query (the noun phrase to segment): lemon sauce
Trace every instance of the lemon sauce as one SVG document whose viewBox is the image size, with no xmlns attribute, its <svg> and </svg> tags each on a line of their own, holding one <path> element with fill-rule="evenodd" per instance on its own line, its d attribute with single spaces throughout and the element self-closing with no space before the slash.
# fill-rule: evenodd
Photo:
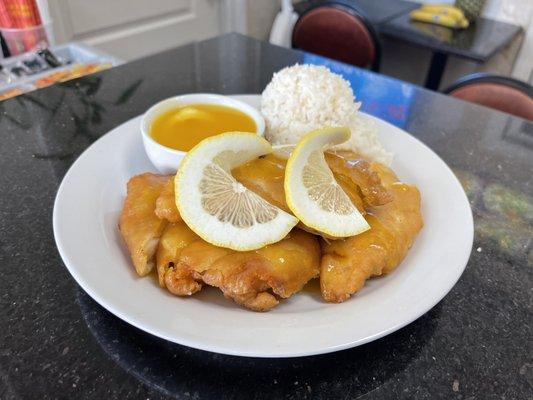
<svg viewBox="0 0 533 400">
<path fill-rule="evenodd" d="M 149 133 L 152 138 L 159 143 L 167 147 L 183 151 L 188 151 L 205 138 L 226 132 L 236 131 L 245 132 L 257 132 L 257 127 L 253 119 L 243 112 L 231 107 L 209 104 L 193 104 L 171 109 L 154 118 L 149 129 Z"/>
</svg>

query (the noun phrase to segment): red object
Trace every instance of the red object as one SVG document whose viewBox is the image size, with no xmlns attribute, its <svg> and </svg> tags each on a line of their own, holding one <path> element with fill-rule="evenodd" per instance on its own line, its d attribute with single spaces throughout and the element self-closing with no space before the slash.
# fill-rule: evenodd
<svg viewBox="0 0 533 400">
<path fill-rule="evenodd" d="M 473 83 L 463 86 L 449 92 L 449 95 L 460 99 L 488 107 L 508 113 L 528 120 L 533 120 L 533 98 L 515 88 L 501 84 L 484 82 L 473 82 Z"/>
<path fill-rule="evenodd" d="M 367 67 L 373 64 L 377 54 L 376 43 L 369 29 L 362 18 L 343 9 L 332 6 L 320 6 L 304 13 L 295 25 L 293 33 L 293 46 L 297 48 L 344 62 L 361 67 Z"/>
<path fill-rule="evenodd" d="M 0 0 L 0 24 L 2 24 L 2 28 L 8 28 L 2 32 L 12 55 L 18 54 L 33 49 L 40 43 L 47 40 L 46 36 L 46 32 L 41 26 L 41 20 L 35 0 Z M 8 29 L 14 29 L 10 32 Z"/>
<path fill-rule="evenodd" d="M 7 9 L 5 2 L 2 0 L 0 0 L 0 27 L 3 28 L 11 28 L 13 27 L 13 23 L 10 15 Z"/>
<path fill-rule="evenodd" d="M 12 27 L 15 28 L 20 28 L 21 26 L 18 10 L 18 3 L 17 5 L 18 0 L 2 0 L 9 15 L 12 22 Z"/>
<path fill-rule="evenodd" d="M 13 12 L 18 21 L 19 25 L 18 28 L 29 28 L 34 26 L 34 19 L 32 15 L 32 9 L 29 4 L 28 0 L 12 0 L 16 4 L 13 8 Z M 35 47 L 36 43 L 35 36 L 34 32 L 29 31 L 23 33 L 22 38 L 23 46 L 25 50 L 29 50 Z"/>
<path fill-rule="evenodd" d="M 42 21 L 40 15 L 37 4 L 36 5 L 36 0 L 28 0 L 30 4 L 30 8 L 31 7 L 34 20 L 34 25 L 41 25 Z"/>
<path fill-rule="evenodd" d="M 34 26 L 32 14 L 33 10 L 31 9 L 27 0 L 2 0 L 6 3 L 6 7 L 11 17 L 14 22 L 14 27 L 19 28 L 26 28 Z"/>
<path fill-rule="evenodd" d="M 41 24 L 41 20 L 37 5 L 35 0 L 0 0 L 0 22 L 3 28 L 27 28 L 36 26 Z"/>
<path fill-rule="evenodd" d="M 18 27 L 24 28 L 36 26 L 41 24 L 41 20 L 35 0 L 14 0 L 16 3 L 16 11 L 17 15 L 20 19 L 21 26 Z"/>
<path fill-rule="evenodd" d="M 32 31 L 27 41 L 26 49 L 29 50 L 35 47 L 43 41 L 46 41 L 46 32 L 40 31 Z M 37 26 L 41 25 L 41 20 L 35 0 L 21 0 L 27 2 L 28 6 L 28 10 L 31 16 L 32 26 Z"/>
</svg>

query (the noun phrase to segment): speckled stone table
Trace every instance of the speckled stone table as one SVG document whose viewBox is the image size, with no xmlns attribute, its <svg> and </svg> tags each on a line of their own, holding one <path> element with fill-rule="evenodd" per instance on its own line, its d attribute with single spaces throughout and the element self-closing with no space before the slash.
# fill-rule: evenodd
<svg viewBox="0 0 533 400">
<path fill-rule="evenodd" d="M 0 399 L 279 399 L 531 399 L 533 367 L 530 324 L 532 319 L 533 124 L 508 115 L 446 97 L 409 84 L 304 53 L 282 49 L 238 35 L 229 35 L 165 52 L 103 72 L 8 100 L 0 103 L 0 213 Z M 186 348 L 156 338 L 134 328 L 109 313 L 84 293 L 70 276 L 56 251 L 52 229 L 52 210 L 55 193 L 66 170 L 88 145 L 117 125 L 145 111 L 151 104 L 170 96 L 187 92 L 260 93 L 276 70 L 296 62 L 324 64 L 349 79 L 365 110 L 406 130 L 433 148 L 454 170 L 466 187 L 474 212 L 476 235 L 474 249 L 464 274 L 449 294 L 433 309 L 413 323 L 391 335 L 364 346 L 332 354 L 294 359 L 255 359 L 224 356 Z"/>
</svg>

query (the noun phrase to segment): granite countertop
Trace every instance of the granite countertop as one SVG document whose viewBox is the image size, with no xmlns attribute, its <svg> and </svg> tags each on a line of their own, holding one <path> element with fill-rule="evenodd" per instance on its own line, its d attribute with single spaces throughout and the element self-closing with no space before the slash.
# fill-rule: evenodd
<svg viewBox="0 0 533 400">
<path fill-rule="evenodd" d="M 533 249 L 533 124 L 511 116 L 440 95 L 403 82 L 304 53 L 279 48 L 234 34 L 174 49 L 102 72 L 14 98 L 0 103 L 1 226 L 0 233 L 0 399 L 189 399 L 335 398 L 386 399 L 531 399 L 533 379 L 531 332 Z M 468 266 L 458 283 L 438 305 L 413 323 L 384 338 L 356 348 L 326 355 L 289 359 L 261 359 L 230 357 L 182 347 L 156 338 L 128 325 L 102 308 L 79 288 L 64 266 L 55 247 L 52 228 L 52 212 L 55 193 L 68 167 L 91 143 L 121 123 L 144 112 L 153 103 L 173 95 L 192 92 L 241 93 L 260 93 L 276 70 L 296 62 L 324 63 L 350 80 L 364 110 L 406 130 L 435 150 L 457 174 L 468 193 L 475 219 L 475 244 Z"/>
<path fill-rule="evenodd" d="M 511 42 L 523 29 L 519 26 L 499 21 L 480 17 L 467 28 L 455 30 L 432 24 L 410 20 L 409 13 L 405 13 L 385 22 L 378 27 L 380 33 L 388 36 L 395 37 L 431 50 L 453 55 L 479 62 L 485 62 Z"/>
</svg>

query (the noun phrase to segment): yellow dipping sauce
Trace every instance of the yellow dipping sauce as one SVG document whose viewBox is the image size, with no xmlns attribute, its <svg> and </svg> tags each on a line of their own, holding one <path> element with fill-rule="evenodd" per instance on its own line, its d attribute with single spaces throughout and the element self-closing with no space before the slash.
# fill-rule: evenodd
<svg viewBox="0 0 533 400">
<path fill-rule="evenodd" d="M 236 109 L 225 106 L 206 104 L 192 104 L 186 106 L 175 108 L 165 112 L 155 118 L 150 126 L 150 134 L 153 139 L 159 143 L 170 148 L 184 151 L 188 151 L 205 138 L 226 132 L 234 131 L 249 132 L 256 133 L 257 127 L 253 119 L 246 114 Z"/>
</svg>

